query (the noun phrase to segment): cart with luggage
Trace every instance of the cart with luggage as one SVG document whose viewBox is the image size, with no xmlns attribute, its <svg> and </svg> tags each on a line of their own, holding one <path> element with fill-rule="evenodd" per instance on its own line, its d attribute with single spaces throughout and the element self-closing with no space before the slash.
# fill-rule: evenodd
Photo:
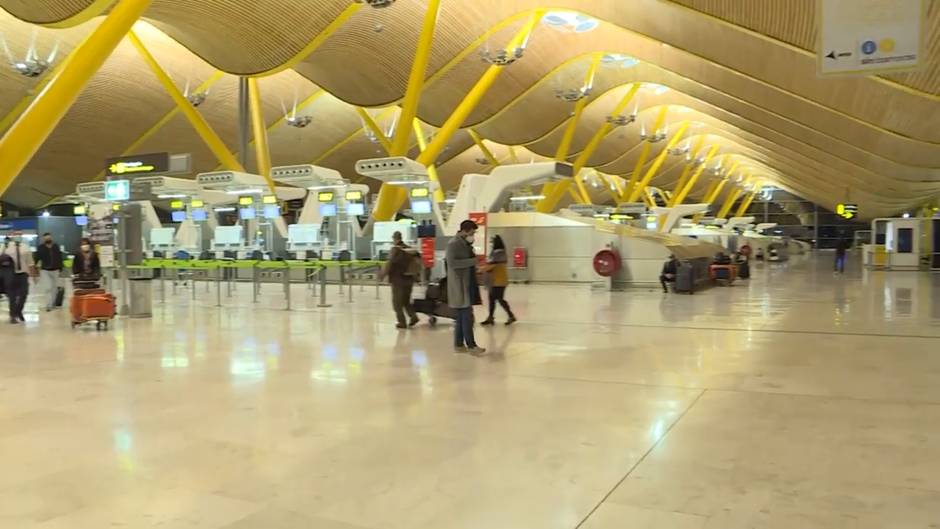
<svg viewBox="0 0 940 529">
<path fill-rule="evenodd" d="M 436 325 L 439 318 L 444 318 L 452 320 L 456 318 L 456 310 L 447 305 L 446 293 L 447 289 L 446 278 L 442 278 L 438 283 L 429 283 L 425 291 L 425 295 L 423 299 L 414 299 L 413 305 L 416 312 L 424 314 L 430 318 L 428 320 L 430 325 Z"/>
<path fill-rule="evenodd" d="M 80 277 L 73 280 L 74 291 L 70 302 L 71 324 L 73 328 L 88 323 L 94 322 L 97 330 L 107 329 L 110 321 L 114 319 L 116 312 L 115 297 L 101 288 L 97 278 Z"/>
</svg>

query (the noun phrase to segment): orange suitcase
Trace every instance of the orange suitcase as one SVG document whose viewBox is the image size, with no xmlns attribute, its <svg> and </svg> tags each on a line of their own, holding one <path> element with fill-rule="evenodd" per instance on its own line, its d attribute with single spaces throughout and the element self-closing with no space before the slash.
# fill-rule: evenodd
<svg viewBox="0 0 940 529">
<path fill-rule="evenodd" d="M 103 327 L 107 328 L 108 322 L 114 318 L 115 314 L 115 301 L 113 296 L 102 291 L 95 291 L 91 294 L 86 291 L 72 297 L 71 303 L 72 327 L 88 322 L 94 321 L 99 329 Z"/>
</svg>

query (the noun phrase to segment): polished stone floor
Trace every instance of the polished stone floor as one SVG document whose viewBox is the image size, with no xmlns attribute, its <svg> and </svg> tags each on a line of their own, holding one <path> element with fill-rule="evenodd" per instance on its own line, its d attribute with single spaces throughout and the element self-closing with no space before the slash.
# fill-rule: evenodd
<svg viewBox="0 0 940 529">
<path fill-rule="evenodd" d="M 823 257 L 756 267 L 752 282 L 687 296 L 666 295 L 646 288 L 613 294 L 570 286 L 513 286 L 507 292 L 521 323 L 479 331 L 490 353 L 480 358 L 452 353 L 449 323 L 399 332 L 387 307 L 389 292 L 355 288 L 353 304 L 330 286 L 330 308 L 320 309 L 304 289 L 294 291 L 295 310 L 286 312 L 277 286 L 266 287 L 257 306 L 244 285 L 218 310 L 214 293 L 181 291 L 156 306 L 152 320 L 118 321 L 110 331 L 70 330 L 65 315 L 30 312 L 27 326 L 0 326 L 0 527 L 58 529 L 146 528 L 315 529 L 907 529 L 940 527 L 940 277 L 913 273 L 862 273 L 856 264 L 845 277 L 833 277 Z"/>
</svg>

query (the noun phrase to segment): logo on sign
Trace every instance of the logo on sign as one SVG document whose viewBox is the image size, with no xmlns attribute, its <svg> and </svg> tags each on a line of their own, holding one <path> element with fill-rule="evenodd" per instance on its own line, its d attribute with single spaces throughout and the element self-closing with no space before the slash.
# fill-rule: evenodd
<svg viewBox="0 0 940 529">
<path fill-rule="evenodd" d="M 105 200 L 113 202 L 130 200 L 130 180 L 112 180 L 105 183 Z"/>
<path fill-rule="evenodd" d="M 861 49 L 862 53 L 866 55 L 871 55 L 877 52 L 878 48 L 877 43 L 871 40 L 863 42 Z"/>
</svg>

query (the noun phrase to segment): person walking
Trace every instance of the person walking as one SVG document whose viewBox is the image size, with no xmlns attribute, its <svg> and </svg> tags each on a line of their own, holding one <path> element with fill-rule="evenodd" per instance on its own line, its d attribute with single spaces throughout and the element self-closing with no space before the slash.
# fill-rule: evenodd
<svg viewBox="0 0 940 529">
<path fill-rule="evenodd" d="M 845 267 L 847 256 L 847 252 L 850 246 L 848 240 L 843 238 L 837 242 L 836 250 L 834 268 L 834 273 L 844 274 Z"/>
<path fill-rule="evenodd" d="M 504 241 L 499 235 L 495 235 L 492 240 L 492 249 L 485 268 L 488 291 L 489 317 L 480 324 L 485 325 L 494 325 L 495 308 L 497 303 L 504 309 L 508 316 L 506 325 L 510 325 L 517 321 L 508 302 L 504 299 L 505 293 L 509 283 L 507 266 L 508 258 Z"/>
<path fill-rule="evenodd" d="M 47 232 L 43 234 L 42 244 L 37 248 L 35 259 L 40 269 L 39 282 L 46 291 L 46 305 L 45 310 L 48 312 L 61 305 L 61 298 L 59 298 L 60 286 L 60 278 L 63 265 L 63 257 L 59 245 L 55 243 L 51 234 Z"/>
<path fill-rule="evenodd" d="M 404 243 L 401 232 L 395 232 L 392 237 L 393 245 L 389 253 L 389 259 L 385 275 L 387 276 L 392 289 L 392 302 L 397 321 L 397 328 L 402 329 L 415 326 L 419 321 L 418 317 L 412 302 L 412 293 L 414 284 L 421 271 L 421 264 L 414 249 Z M 406 325 L 406 312 L 409 319 Z"/>
<path fill-rule="evenodd" d="M 93 281 L 100 279 L 100 263 L 99 258 L 92 245 L 91 241 L 87 237 L 81 240 L 79 252 L 75 257 L 73 261 L 72 270 L 73 275 L 76 280 Z"/>
<path fill-rule="evenodd" d="M 477 259 L 472 248 L 478 225 L 469 219 L 460 223 L 459 231 L 446 247 L 445 258 L 447 269 L 447 304 L 456 311 L 454 338 L 455 353 L 468 352 L 474 354 L 483 354 L 486 350 L 478 346 L 475 340 L 473 327 L 474 323 L 473 305 L 478 304 L 480 299 L 476 276 Z"/>
<path fill-rule="evenodd" d="M 5 288 L 9 302 L 9 308 L 10 322 L 14 324 L 25 322 L 23 312 L 29 293 L 29 277 L 34 274 L 35 267 L 32 253 L 27 245 L 23 244 L 20 240 L 15 239 L 4 248 L 3 254 L 9 259 L 6 260 L 9 270 L 5 274 Z"/>
</svg>

